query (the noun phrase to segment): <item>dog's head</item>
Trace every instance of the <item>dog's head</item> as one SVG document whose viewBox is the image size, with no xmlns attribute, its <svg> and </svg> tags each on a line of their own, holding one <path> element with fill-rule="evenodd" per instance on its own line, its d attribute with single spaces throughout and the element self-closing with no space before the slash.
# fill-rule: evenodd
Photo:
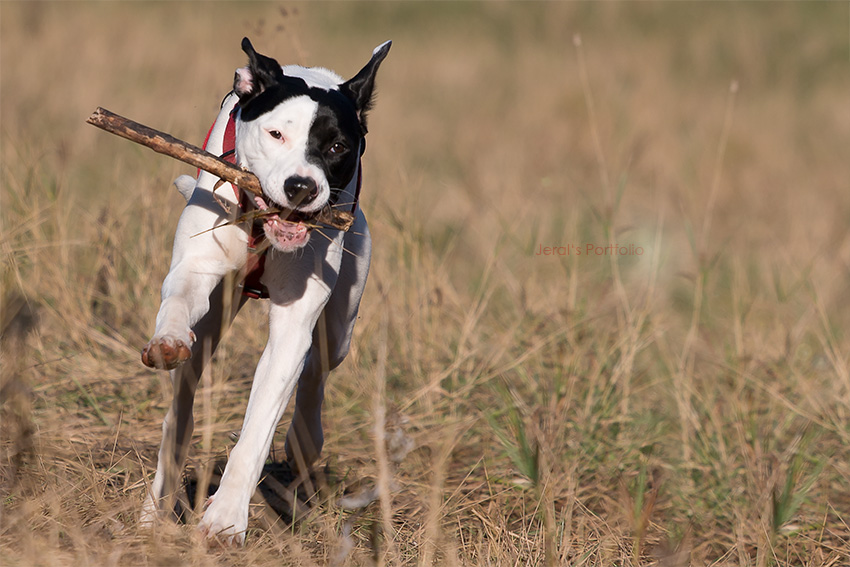
<svg viewBox="0 0 850 567">
<path fill-rule="evenodd" d="M 259 178 L 266 199 L 256 199 L 259 208 L 275 208 L 293 212 L 284 218 L 269 215 L 264 222 L 265 233 L 274 247 L 284 252 L 303 247 L 309 239 L 309 229 L 304 222 L 327 206 L 351 206 L 361 153 L 365 149 L 366 115 L 372 105 L 376 72 L 389 51 L 392 42 L 386 42 L 375 49 L 369 62 L 352 78 L 346 81 L 328 69 L 293 66 L 282 67 L 274 59 L 257 53 L 248 38 L 243 38 L 242 47 L 249 59 L 249 65 L 236 71 L 233 89 L 240 99 L 236 125 L 236 155 L 238 164 L 252 172 Z"/>
</svg>

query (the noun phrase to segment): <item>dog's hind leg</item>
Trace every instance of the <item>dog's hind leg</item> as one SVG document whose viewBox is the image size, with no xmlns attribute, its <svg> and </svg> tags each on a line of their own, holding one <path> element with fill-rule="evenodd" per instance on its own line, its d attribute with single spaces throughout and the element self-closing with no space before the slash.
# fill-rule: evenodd
<svg viewBox="0 0 850 567">
<path fill-rule="evenodd" d="M 199 378 L 224 333 L 245 301 L 238 288 L 234 291 L 232 284 L 226 277 L 211 293 L 209 311 L 192 329 L 199 339 L 193 344 L 191 360 L 170 372 L 173 388 L 172 403 L 163 423 L 163 435 L 158 457 L 157 470 L 143 507 L 140 523 L 149 524 L 157 518 L 169 515 L 174 511 L 174 497 L 179 487 L 182 471 L 188 452 L 194 427 L 193 410 L 193 401 Z"/>
<path fill-rule="evenodd" d="M 287 435 L 285 449 L 287 459 L 292 469 L 306 474 L 320 455 L 323 445 L 322 409 L 325 382 L 330 372 L 339 366 L 348 354 L 354 328 L 369 269 L 371 252 L 371 238 L 362 212 L 357 215 L 354 226 L 344 239 L 345 251 L 342 259 L 339 278 L 330 299 L 314 329 L 311 350 L 298 382 L 294 415 Z"/>
</svg>

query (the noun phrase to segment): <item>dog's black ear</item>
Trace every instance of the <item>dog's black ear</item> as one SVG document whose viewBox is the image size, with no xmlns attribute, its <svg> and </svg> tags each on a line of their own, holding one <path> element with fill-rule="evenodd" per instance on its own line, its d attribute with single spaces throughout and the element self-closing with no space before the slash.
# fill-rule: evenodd
<svg viewBox="0 0 850 567">
<path fill-rule="evenodd" d="M 237 69 L 234 79 L 234 90 L 238 96 L 242 105 L 258 95 L 271 86 L 282 81 L 284 76 L 280 64 L 272 58 L 260 54 L 255 51 L 249 39 L 244 37 L 241 45 L 242 49 L 249 57 L 249 66 Z"/>
<path fill-rule="evenodd" d="M 365 115 L 372 107 L 373 101 L 375 78 L 378 68 L 389 52 L 392 42 L 388 41 L 375 48 L 369 62 L 351 79 L 340 85 L 340 90 L 354 102 L 364 133 L 366 132 L 366 122 Z"/>
</svg>

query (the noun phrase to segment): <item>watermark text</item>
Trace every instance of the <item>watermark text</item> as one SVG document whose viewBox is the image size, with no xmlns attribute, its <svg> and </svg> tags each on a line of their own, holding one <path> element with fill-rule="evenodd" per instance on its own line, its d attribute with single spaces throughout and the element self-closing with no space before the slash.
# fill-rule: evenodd
<svg viewBox="0 0 850 567">
<path fill-rule="evenodd" d="M 613 256 L 641 256 L 645 253 L 643 247 L 632 244 L 617 244 L 599 245 L 592 243 L 583 243 L 581 244 L 566 244 L 555 246 L 549 246 L 539 245 L 534 253 L 535 256 L 586 256 L 590 257 Z"/>
</svg>

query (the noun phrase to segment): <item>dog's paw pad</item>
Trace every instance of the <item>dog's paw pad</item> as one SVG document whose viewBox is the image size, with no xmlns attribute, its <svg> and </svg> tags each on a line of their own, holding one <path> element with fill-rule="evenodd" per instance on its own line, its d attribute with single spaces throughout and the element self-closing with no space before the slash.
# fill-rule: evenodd
<svg viewBox="0 0 850 567">
<path fill-rule="evenodd" d="M 151 368 L 171 370 L 177 367 L 191 357 L 191 347 L 182 340 L 169 337 L 153 338 L 142 350 L 141 357 L 142 363 Z"/>
</svg>

